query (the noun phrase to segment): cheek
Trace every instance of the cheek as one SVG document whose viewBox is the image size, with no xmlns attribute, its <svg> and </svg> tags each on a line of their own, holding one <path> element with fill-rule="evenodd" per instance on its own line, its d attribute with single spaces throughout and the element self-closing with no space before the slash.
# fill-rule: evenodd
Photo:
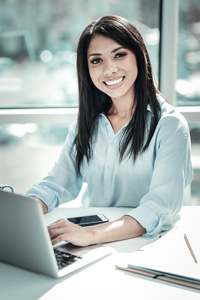
<svg viewBox="0 0 200 300">
<path fill-rule="evenodd" d="M 98 85 L 98 81 L 99 75 L 98 77 L 98 72 L 94 71 L 96 70 L 90 69 L 89 70 L 90 77 L 93 83 L 97 88 L 99 84 Z"/>
<path fill-rule="evenodd" d="M 137 67 L 133 70 L 133 74 L 136 81 L 138 75 L 138 71 Z"/>
<path fill-rule="evenodd" d="M 126 66 L 127 70 L 131 71 L 131 69 L 133 73 L 137 74 L 138 72 L 137 61 L 135 56 L 133 56 L 129 58 L 130 59 L 126 61 Z"/>
<path fill-rule="evenodd" d="M 129 71 L 131 74 L 132 79 L 135 81 L 138 75 L 138 72 L 137 65 L 132 65 L 132 68 L 130 68 L 131 64 L 129 66 Z"/>
</svg>

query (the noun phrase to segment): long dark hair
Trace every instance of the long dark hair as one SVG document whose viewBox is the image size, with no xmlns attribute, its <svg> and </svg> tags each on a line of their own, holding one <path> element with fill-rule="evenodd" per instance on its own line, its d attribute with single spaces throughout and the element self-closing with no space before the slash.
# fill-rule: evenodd
<svg viewBox="0 0 200 300">
<path fill-rule="evenodd" d="M 92 155 L 92 141 L 95 124 L 95 120 L 100 113 L 107 113 L 113 103 L 109 96 L 97 89 L 90 78 L 87 59 L 87 53 L 91 40 L 95 35 L 99 34 L 112 39 L 121 45 L 130 50 L 135 54 L 137 62 L 138 74 L 135 84 L 135 95 L 136 107 L 135 112 L 122 135 L 119 148 L 120 160 L 126 155 L 132 155 L 135 161 L 138 154 L 146 150 L 151 140 L 160 117 L 160 106 L 156 96 L 157 90 L 153 81 L 151 64 L 147 50 L 143 40 L 137 29 L 124 18 L 117 16 L 104 16 L 86 27 L 79 40 L 77 51 L 77 67 L 79 94 L 79 108 L 77 134 L 75 141 L 77 152 L 76 156 L 77 164 L 79 170 L 84 157 L 89 161 Z M 150 125 L 147 133 L 147 105 L 150 104 L 152 115 Z"/>
</svg>

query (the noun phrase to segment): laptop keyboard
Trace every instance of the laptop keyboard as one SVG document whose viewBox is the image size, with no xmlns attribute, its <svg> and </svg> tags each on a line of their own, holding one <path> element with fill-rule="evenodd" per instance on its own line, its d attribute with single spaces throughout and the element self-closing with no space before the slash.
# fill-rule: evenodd
<svg viewBox="0 0 200 300">
<path fill-rule="evenodd" d="M 61 269 L 67 266 L 72 264 L 80 259 L 82 259 L 82 257 L 78 256 L 75 255 L 67 252 L 62 251 L 58 249 L 54 248 L 54 251 L 56 259 L 58 265 L 58 269 Z"/>
</svg>

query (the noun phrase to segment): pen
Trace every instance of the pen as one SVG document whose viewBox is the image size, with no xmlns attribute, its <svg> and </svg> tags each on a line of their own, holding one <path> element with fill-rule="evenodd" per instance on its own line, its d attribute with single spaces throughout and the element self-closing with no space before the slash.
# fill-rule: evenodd
<svg viewBox="0 0 200 300">
<path fill-rule="evenodd" d="M 188 247 L 193 258 L 196 263 L 197 263 L 197 260 L 192 248 L 190 244 L 186 234 L 184 234 L 184 238 Z"/>
</svg>

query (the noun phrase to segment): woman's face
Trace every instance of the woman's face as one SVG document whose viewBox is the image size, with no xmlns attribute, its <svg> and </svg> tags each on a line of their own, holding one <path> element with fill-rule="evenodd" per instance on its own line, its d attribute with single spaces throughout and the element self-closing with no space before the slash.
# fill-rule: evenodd
<svg viewBox="0 0 200 300">
<path fill-rule="evenodd" d="M 132 100 L 134 96 L 134 84 L 138 74 L 137 64 L 135 54 L 128 49 L 119 44 L 115 41 L 109 38 L 105 37 L 101 35 L 96 35 L 91 41 L 87 53 L 89 73 L 92 81 L 97 88 L 108 95 L 113 99 L 118 99 L 124 97 L 131 97 Z"/>
</svg>

